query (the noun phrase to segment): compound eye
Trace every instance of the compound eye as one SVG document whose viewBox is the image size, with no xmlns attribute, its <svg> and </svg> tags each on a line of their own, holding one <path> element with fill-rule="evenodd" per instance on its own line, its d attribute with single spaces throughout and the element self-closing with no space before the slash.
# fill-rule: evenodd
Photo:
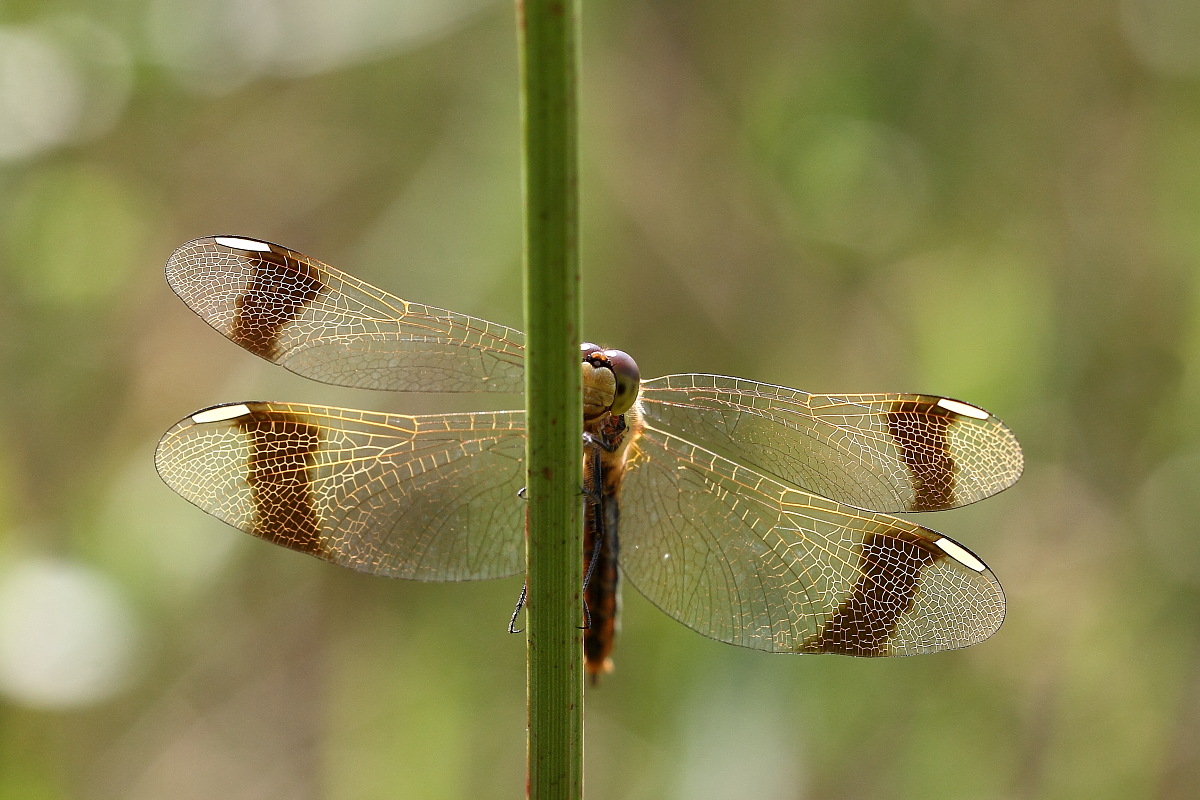
<svg viewBox="0 0 1200 800">
<path fill-rule="evenodd" d="M 615 389 L 611 413 L 618 416 L 628 411 L 633 405 L 637 397 L 640 386 L 640 372 L 633 358 L 623 351 L 617 350 L 605 350 L 603 354 L 614 376 L 615 382 Z"/>
</svg>

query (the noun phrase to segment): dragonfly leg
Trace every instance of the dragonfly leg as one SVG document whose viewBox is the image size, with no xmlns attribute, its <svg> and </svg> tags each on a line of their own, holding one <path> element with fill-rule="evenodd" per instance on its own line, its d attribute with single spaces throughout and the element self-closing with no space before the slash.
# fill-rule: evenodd
<svg viewBox="0 0 1200 800">
<path fill-rule="evenodd" d="M 583 488 L 583 494 L 592 506 L 591 515 L 594 523 L 591 527 L 594 532 L 592 546 L 582 583 L 584 623 L 581 629 L 586 630 L 592 627 L 591 613 L 587 601 L 586 592 L 600 558 L 603 540 L 604 498 L 599 482 L 602 471 L 602 462 L 600 450 L 593 448 L 589 454 L 592 462 L 587 473 L 587 482 Z M 590 440 L 594 444 L 601 444 L 601 440 L 584 433 L 585 443 Z"/>
<path fill-rule="evenodd" d="M 598 529 L 594 538 L 593 548 L 588 561 L 588 567 L 584 576 L 582 585 L 583 595 L 584 624 L 580 626 L 580 630 L 589 630 L 592 626 L 591 612 L 587 602 L 586 591 L 600 557 L 603 535 L 602 531 Z"/>
<path fill-rule="evenodd" d="M 603 538 L 603 531 L 597 530 L 594 540 L 592 551 L 589 557 L 588 566 L 583 579 L 582 588 L 586 591 L 594 572 L 600 556 Z"/>
<path fill-rule="evenodd" d="M 515 607 L 510 619 L 508 630 L 510 634 L 522 633 L 522 629 L 515 628 L 517 619 L 527 600 L 528 594 L 528 584 L 527 580 L 523 585 L 522 589 Z"/>
<path fill-rule="evenodd" d="M 592 445 L 596 446 L 610 453 L 615 452 L 619 445 L 621 437 L 619 435 L 627 429 L 627 424 L 623 416 L 615 417 L 615 422 L 612 430 L 607 432 L 609 435 L 598 436 L 586 431 L 583 434 L 583 440 L 585 447 Z"/>
</svg>

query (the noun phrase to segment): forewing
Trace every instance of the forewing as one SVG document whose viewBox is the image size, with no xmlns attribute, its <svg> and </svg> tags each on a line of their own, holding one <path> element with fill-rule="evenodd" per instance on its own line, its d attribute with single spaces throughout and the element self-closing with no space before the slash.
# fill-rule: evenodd
<svg viewBox="0 0 1200 800">
<path fill-rule="evenodd" d="M 523 502 L 517 494 L 523 484 L 524 412 L 403 416 L 309 405 L 274 403 L 243 403 L 218 406 L 195 413 L 169 429 L 156 450 L 156 466 L 164 481 L 184 498 L 225 522 L 268 541 L 364 572 L 415 580 L 450 581 L 503 577 L 519 572 L 523 564 Z"/>
<path fill-rule="evenodd" d="M 964 547 L 931 530 L 886 515 L 859 511 L 784 485 L 670 435 L 648 428 L 637 442 L 622 489 L 620 567 L 629 581 L 664 612 L 704 635 L 729 643 L 773 652 L 832 653 L 861 656 L 899 656 L 959 648 L 984 640 L 999 628 L 1005 612 L 1001 586 L 987 567 Z"/>
<path fill-rule="evenodd" d="M 398 391 L 456 392 L 489 390 L 511 393 L 523 392 L 523 335 L 511 328 L 442 309 L 402 300 L 304 255 L 275 244 L 239 237 L 220 236 L 196 239 L 175 250 L 164 268 L 169 284 L 185 303 L 219 332 L 251 352 L 306 377 L 336 385 Z"/>
<path fill-rule="evenodd" d="M 858 508 L 887 512 L 932 511 L 961 506 L 994 494 L 1015 483 L 1023 468 L 1023 456 L 1014 435 L 998 418 L 972 405 L 936 396 L 905 394 L 816 395 L 788 388 L 723 376 L 690 374 L 666 376 L 643 383 L 641 394 L 643 415 L 653 426 L 701 443 L 721 454 L 807 490 Z"/>
</svg>

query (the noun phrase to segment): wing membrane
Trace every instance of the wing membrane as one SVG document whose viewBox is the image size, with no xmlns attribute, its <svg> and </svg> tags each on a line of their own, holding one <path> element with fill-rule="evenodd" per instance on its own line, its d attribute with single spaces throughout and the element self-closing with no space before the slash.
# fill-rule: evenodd
<svg viewBox="0 0 1200 800">
<path fill-rule="evenodd" d="M 723 376 L 689 374 L 660 377 L 643 383 L 640 402 L 647 422 L 655 427 L 702 442 L 719 453 L 828 498 L 860 508 L 889 512 L 942 510 L 967 504 L 1002 491 L 1018 479 L 1024 465 L 1021 450 L 1013 434 L 1000 420 L 975 406 L 935 396 L 898 394 L 817 395 L 793 389 Z"/>
<path fill-rule="evenodd" d="M 511 328 L 438 308 L 402 300 L 302 254 L 271 243 L 237 237 L 204 237 L 184 244 L 173 253 L 165 268 L 168 283 L 184 302 L 215 329 L 249 351 L 308 378 L 343 386 L 400 391 L 454 392 L 487 390 L 514 393 L 523 392 L 523 335 Z"/>
<path fill-rule="evenodd" d="M 524 481 L 524 412 L 469 413 L 421 416 L 393 415 L 309 405 L 277 403 L 243 403 L 212 407 L 186 418 L 165 433 L 156 451 L 156 466 L 164 481 L 187 500 L 227 523 L 272 542 L 365 572 L 406 579 L 449 581 L 500 577 L 518 573 L 523 565 L 523 502 L 517 494 Z"/>
<path fill-rule="evenodd" d="M 964 647 L 989 637 L 1001 624 L 1004 612 L 1003 590 L 989 569 L 965 548 L 933 531 L 886 515 L 858 511 L 791 488 L 670 435 L 648 428 L 637 442 L 623 488 L 620 565 L 629 581 L 664 612 L 704 635 L 725 642 L 772 652 L 826 652 L 865 656 L 909 655 Z"/>
</svg>

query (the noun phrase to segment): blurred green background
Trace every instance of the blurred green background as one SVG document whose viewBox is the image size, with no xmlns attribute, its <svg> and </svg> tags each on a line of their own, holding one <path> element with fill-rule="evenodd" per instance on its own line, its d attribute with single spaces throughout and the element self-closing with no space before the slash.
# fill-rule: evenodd
<svg viewBox="0 0 1200 800">
<path fill-rule="evenodd" d="M 1024 443 L 1028 471 L 1015 489 L 974 507 L 921 519 L 979 552 L 1007 587 L 1009 618 L 995 638 L 966 651 L 896 661 L 771 656 L 708 642 L 628 593 L 615 673 L 587 695 L 587 787 L 592 798 L 1186 798 L 1200 785 L 1200 298 L 1200 6 L 1190 0 L 904 0 L 729 3 L 585 2 L 582 136 L 586 336 L 634 352 L 645 376 L 691 371 L 731 374 L 818 391 L 925 391 L 976 402 L 1003 417 Z M 196 511 L 158 482 L 150 457 L 159 434 L 187 412 L 222 400 L 281 399 L 415 412 L 485 407 L 486 399 L 383 396 L 310 384 L 243 353 L 195 318 L 165 287 L 160 267 L 177 243 L 212 232 L 262 237 L 308 253 L 405 297 L 520 326 L 520 206 L 515 37 L 511 4 L 481 0 L 124 0 L 12 0 L 0 10 L 0 798 L 515 798 L 524 788 L 524 641 L 504 632 L 520 583 L 417 585 L 360 576 L 252 539 Z"/>
</svg>

